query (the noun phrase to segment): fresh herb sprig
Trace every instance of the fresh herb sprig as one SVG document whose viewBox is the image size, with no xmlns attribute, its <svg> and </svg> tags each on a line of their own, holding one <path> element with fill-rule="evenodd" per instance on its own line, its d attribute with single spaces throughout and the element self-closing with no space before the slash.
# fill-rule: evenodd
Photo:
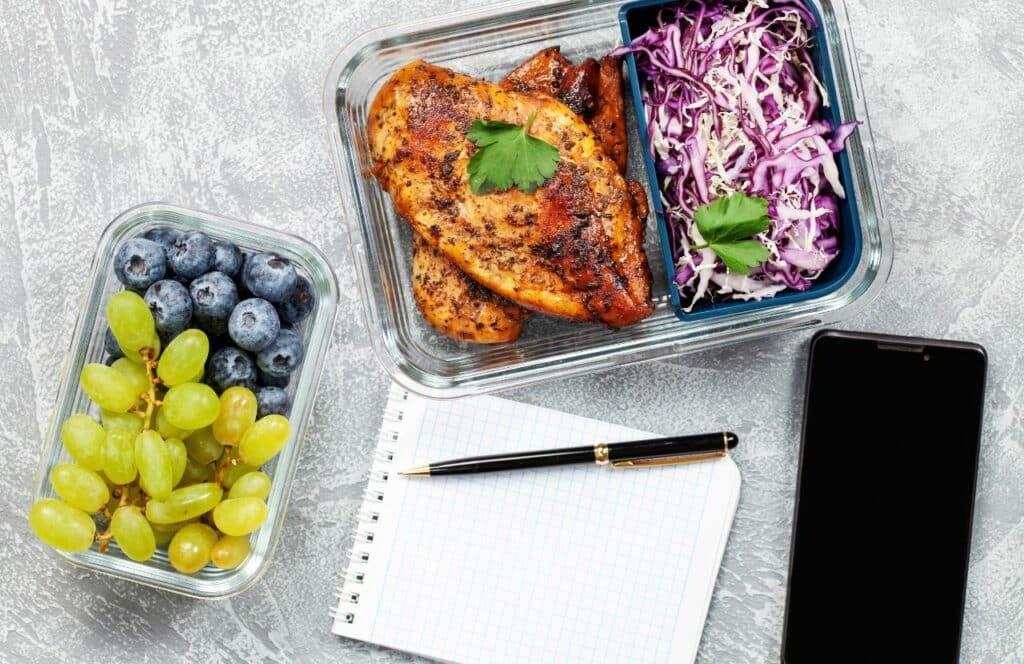
<svg viewBox="0 0 1024 664">
<path fill-rule="evenodd" d="M 536 116 L 535 110 L 522 126 L 486 119 L 475 119 L 466 135 L 480 150 L 468 162 L 471 188 L 474 194 L 484 194 L 494 190 L 506 191 L 514 186 L 530 194 L 555 174 L 560 157 L 558 148 L 529 134 L 530 128 Z"/>
<path fill-rule="evenodd" d="M 741 192 L 721 197 L 709 204 L 698 207 L 695 211 L 694 219 L 705 244 L 691 245 L 690 250 L 712 249 L 730 271 L 746 275 L 754 267 L 764 262 L 770 255 L 769 250 L 758 240 L 749 238 L 767 230 L 770 224 L 768 214 L 768 201 L 759 197 L 751 197 Z"/>
</svg>

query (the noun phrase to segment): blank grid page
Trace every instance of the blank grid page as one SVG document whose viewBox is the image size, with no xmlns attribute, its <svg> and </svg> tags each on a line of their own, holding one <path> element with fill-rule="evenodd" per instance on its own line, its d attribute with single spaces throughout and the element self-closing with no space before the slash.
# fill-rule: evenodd
<svg viewBox="0 0 1024 664">
<path fill-rule="evenodd" d="M 441 659 L 462 662 L 684 662 L 693 660 L 739 492 L 739 473 L 730 458 L 714 462 L 646 469 L 615 470 L 584 465 L 518 472 L 423 479 L 392 476 L 384 493 L 366 586 L 352 625 L 336 627 L 338 633 Z M 647 438 L 652 434 L 497 398 L 481 397 L 450 402 L 428 402 L 409 396 L 423 404 L 407 408 L 392 469 L 463 456 Z"/>
</svg>

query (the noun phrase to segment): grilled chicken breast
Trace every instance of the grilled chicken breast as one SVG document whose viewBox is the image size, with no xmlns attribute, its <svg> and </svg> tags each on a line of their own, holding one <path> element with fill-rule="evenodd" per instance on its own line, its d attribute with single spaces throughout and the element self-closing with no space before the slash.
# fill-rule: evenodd
<svg viewBox="0 0 1024 664">
<path fill-rule="evenodd" d="M 392 197 L 397 211 L 407 219 L 417 233 L 478 283 L 526 308 L 577 320 L 597 320 L 618 328 L 640 320 L 654 311 L 650 295 L 650 274 L 643 248 L 643 226 L 626 183 L 584 122 L 564 104 L 546 96 L 529 96 L 419 61 L 399 70 L 382 88 L 370 109 L 369 132 L 375 175 Z M 464 136 L 473 120 L 481 117 L 522 124 L 534 109 L 538 112 L 530 133 L 560 148 L 561 160 L 556 175 L 530 195 L 517 189 L 478 196 L 470 191 L 466 166 L 476 149 Z"/>
<path fill-rule="evenodd" d="M 559 46 L 544 48 L 511 72 L 499 84 L 505 89 L 532 95 L 542 93 L 561 101 L 578 115 L 585 117 L 595 110 L 599 102 L 597 91 L 599 74 L 598 62 L 589 58 L 575 65 L 562 55 Z"/>
<path fill-rule="evenodd" d="M 480 286 L 425 241 L 418 240 L 413 243 L 413 297 L 425 319 L 439 331 L 453 338 L 479 344 L 500 344 L 514 341 L 520 336 L 530 312 Z M 604 57 L 599 64 L 591 58 L 575 66 L 562 55 L 558 46 L 541 50 L 512 71 L 500 83 L 501 87 L 530 95 L 547 94 L 561 101 L 586 120 L 607 154 L 615 160 L 624 175 L 626 164 L 626 139 L 621 64 L 617 58 Z M 643 188 L 630 180 L 628 184 L 639 217 L 647 218 L 647 203 Z"/>
<path fill-rule="evenodd" d="M 605 151 L 616 163 L 621 173 L 626 173 L 628 150 L 625 117 L 625 103 L 623 93 L 622 65 L 618 58 L 606 56 L 599 63 L 596 85 L 596 97 L 597 101 L 593 115 L 588 120 L 588 125 L 592 128 Z M 638 216 L 647 217 L 646 206 L 646 197 L 644 196 L 645 211 Z M 642 186 L 639 193 L 643 194 Z"/>
<path fill-rule="evenodd" d="M 425 319 L 436 329 L 453 338 L 481 344 L 505 343 L 517 339 L 530 313 L 509 300 L 479 285 L 458 268 L 425 239 L 417 234 L 414 237 L 413 281 L 414 298 Z"/>
</svg>

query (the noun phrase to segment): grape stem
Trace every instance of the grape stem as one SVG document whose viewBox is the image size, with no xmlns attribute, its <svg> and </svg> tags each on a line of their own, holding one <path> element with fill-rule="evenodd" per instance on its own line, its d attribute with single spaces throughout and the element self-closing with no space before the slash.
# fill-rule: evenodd
<svg viewBox="0 0 1024 664">
<path fill-rule="evenodd" d="M 236 465 L 239 463 L 238 458 L 231 455 L 232 448 L 226 445 L 221 462 L 215 474 L 215 481 L 219 484 L 222 482 L 223 476 L 228 467 Z"/>
<path fill-rule="evenodd" d="M 147 392 L 142 394 L 141 397 L 147 404 L 144 412 L 138 413 L 143 419 L 143 431 L 151 429 L 153 416 L 156 407 L 162 405 L 162 401 L 157 399 L 156 390 L 156 386 L 162 382 L 156 371 L 158 363 L 154 357 L 153 349 L 148 347 L 140 350 L 140 354 L 144 360 L 148 379 L 150 384 Z"/>
<path fill-rule="evenodd" d="M 102 534 L 94 535 L 94 540 L 100 542 L 98 549 L 100 553 L 107 553 L 109 546 L 109 542 L 112 537 L 112 522 Z M 120 489 L 120 495 L 117 510 L 128 504 L 130 497 L 131 491 L 130 487 L 125 486 Z M 112 514 L 109 516 L 112 518 Z"/>
</svg>

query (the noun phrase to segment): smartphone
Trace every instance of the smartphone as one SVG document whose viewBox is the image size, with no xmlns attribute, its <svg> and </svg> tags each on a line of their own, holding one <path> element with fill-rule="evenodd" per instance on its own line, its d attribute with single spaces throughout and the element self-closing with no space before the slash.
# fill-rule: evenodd
<svg viewBox="0 0 1024 664">
<path fill-rule="evenodd" d="M 782 648 L 783 664 L 834 662 L 958 662 L 969 555 L 987 365 L 986 353 L 980 345 L 825 330 L 814 337 L 810 353 Z"/>
</svg>

